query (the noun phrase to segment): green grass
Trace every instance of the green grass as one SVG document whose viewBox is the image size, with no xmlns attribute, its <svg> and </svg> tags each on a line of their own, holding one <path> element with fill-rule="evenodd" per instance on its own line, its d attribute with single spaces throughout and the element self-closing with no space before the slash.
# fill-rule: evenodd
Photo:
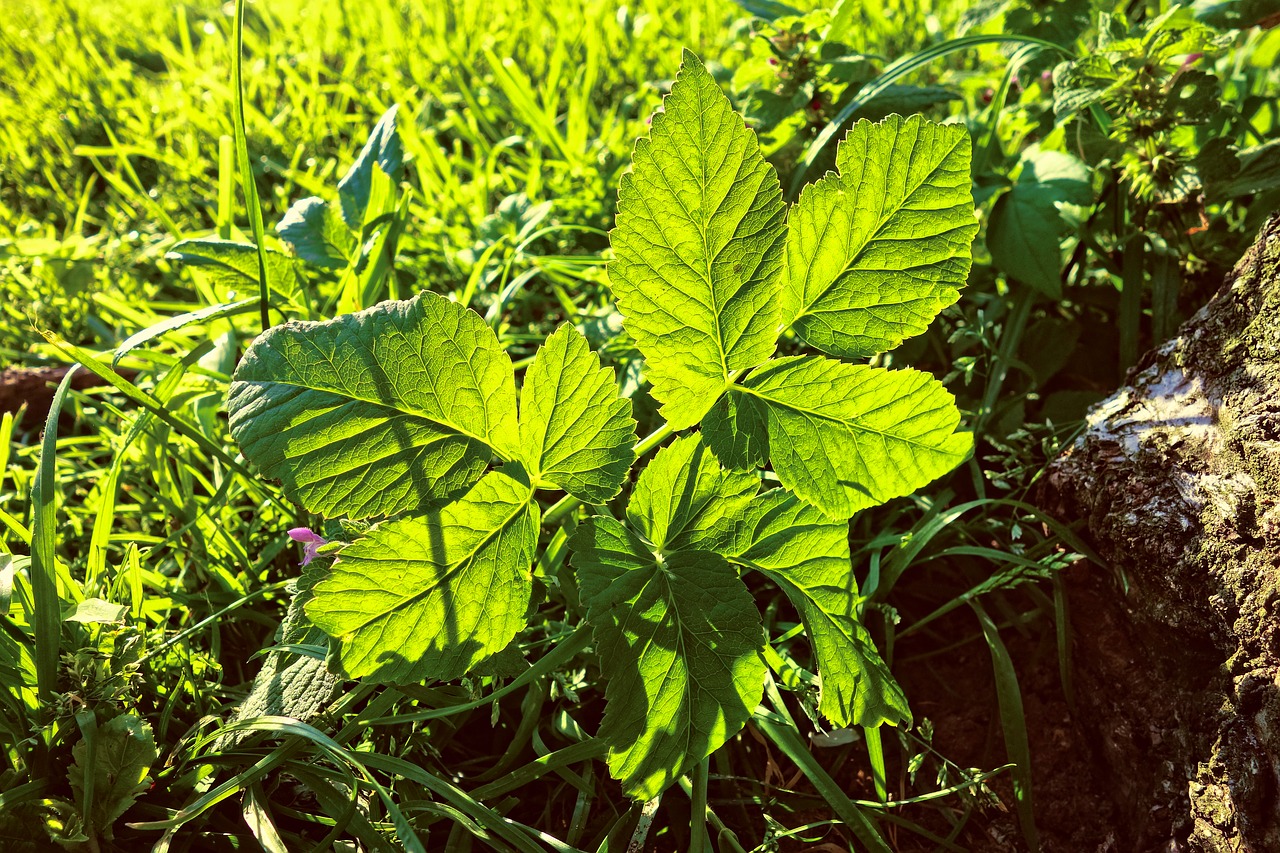
<svg viewBox="0 0 1280 853">
<path fill-rule="evenodd" d="M 88 849 L 137 849 L 169 837 L 172 849 L 404 849 L 622 850 L 638 831 L 653 849 L 774 850 L 794 837 L 844 848 L 895 838 L 896 849 L 964 849 L 998 783 L 1026 838 L 1034 837 L 1018 681 L 1000 633 L 1046 638 L 1068 684 L 1069 630 L 1060 591 L 1043 581 L 1088 547 L 1024 503 L 1040 469 L 1079 421 L 1079 399 L 1098 399 L 1119 377 L 1114 317 L 1126 313 L 1126 350 L 1171 322 L 1133 294 L 1122 307 L 1116 289 L 1143 274 L 1119 269 L 1117 249 L 1141 226 L 1156 234 L 1163 220 L 1083 228 L 1066 299 L 1053 303 L 1002 275 L 981 251 L 967 293 L 935 332 L 882 362 L 916 364 L 946 377 L 982 440 L 974 463 L 922 494 L 855 517 L 850 533 L 874 633 L 889 662 L 904 639 L 918 658 L 987 645 L 996 674 L 990 709 L 1003 717 L 1003 744 L 983 771 L 959 767 L 932 749 L 929 727 L 811 750 L 814 669 L 796 615 L 776 588 L 756 584 L 772 646 L 767 700 L 748 729 L 648 814 L 622 799 L 592 741 L 604 700 L 560 539 L 548 542 L 536 576 L 547 593 L 519 642 L 527 667 L 459 682 L 388 689 L 343 685 L 310 720 L 236 716 L 290 603 L 299 557 L 284 531 L 311 521 L 238 458 L 222 412 L 230 371 L 259 325 L 256 285 L 236 288 L 164 257 L 183 238 L 252 239 L 234 141 L 233 4 L 17 0 L 0 19 L 0 362 L 27 365 L 79 362 L 112 383 L 91 391 L 65 389 L 49 421 L 31 414 L 0 420 L 0 730 L 0 847 L 41 849 L 42 825 Z M 577 322 L 634 386 L 635 353 L 616 331 L 603 269 L 619 174 L 687 46 L 721 69 L 726 83 L 760 51 L 739 8 L 724 0 L 634 3 L 398 0 L 261 0 L 247 4 L 243 67 L 246 147 L 270 248 L 280 248 L 271 228 L 295 199 L 331 193 L 380 113 L 398 102 L 407 155 L 408 220 L 383 297 L 430 290 L 453 295 L 488 318 L 520 367 L 559 321 Z M 1045 93 L 1030 79 L 1008 103 L 985 104 L 986 90 L 1007 91 L 1006 56 L 996 44 L 949 53 L 965 4 L 861 6 L 850 42 L 879 64 L 931 50 L 910 81 L 950 86 L 961 98 L 930 113 L 967 122 L 996 181 L 1007 178 L 1021 150 L 1044 138 Z M 102 725 L 121 716 L 145 722 L 156 742 L 148 787 L 108 834 L 69 772 L 102 766 L 114 745 Z M 1242 145 L 1276 138 L 1279 35 L 1247 31 L 1215 61 L 1232 103 L 1251 105 Z M 1266 196 L 1211 205 L 1212 231 L 1175 248 L 1186 270 L 1221 270 L 1207 243 L 1246 243 Z M 773 146 L 789 169 L 822 128 L 799 120 L 781 128 Z M 318 317 L 338 300 L 336 275 L 308 274 L 309 307 Z M 99 599 L 125 609 L 105 622 L 60 622 L 76 604 Z M 1064 340 L 1072 329 L 1092 346 L 1061 345 L 1062 359 L 1043 359 L 1043 340 Z M 662 428 L 640 393 L 641 436 Z M 301 641 L 285 649 L 292 666 L 316 650 Z M 236 305 L 177 324 L 170 318 L 230 302 Z M 148 328 L 130 347 L 112 374 L 113 351 Z"/>
</svg>

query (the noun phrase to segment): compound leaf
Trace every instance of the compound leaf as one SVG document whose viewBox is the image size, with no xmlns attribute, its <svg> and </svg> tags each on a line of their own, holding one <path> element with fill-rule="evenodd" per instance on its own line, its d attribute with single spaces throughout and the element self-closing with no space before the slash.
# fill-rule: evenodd
<svg viewBox="0 0 1280 853">
<path fill-rule="evenodd" d="M 660 559 L 641 538 L 610 517 L 593 517 L 578 526 L 571 545 L 601 664 L 608 679 L 606 712 L 598 734 L 609 746 L 608 766 L 627 794 L 638 800 L 650 800 L 741 729 L 762 697 L 764 673 L 761 624 L 750 593 L 724 558 L 708 552 L 684 550 Z"/>
<path fill-rule="evenodd" d="M 616 259 L 609 266 L 610 281 L 628 330 L 646 360 L 647 372 L 663 415 L 674 429 L 695 425 L 725 390 L 733 373 L 762 363 L 774 351 L 777 335 L 777 275 L 781 261 L 784 207 L 777 175 L 760 153 L 758 142 L 704 66 L 688 51 L 662 112 L 653 117 L 650 137 L 636 142 L 632 170 L 621 178 L 616 225 L 610 236 Z"/>
<path fill-rule="evenodd" d="M 639 476 L 627 508 L 627 520 L 654 548 L 666 553 L 691 549 L 713 549 L 723 530 L 748 504 L 759 488 L 759 480 L 754 473 L 724 471 L 695 434 L 678 438 L 659 452 Z"/>
<path fill-rule="evenodd" d="M 523 626 L 531 592 L 531 567 L 538 536 L 539 514 L 523 470 L 517 464 L 490 472 L 460 499 L 424 515 L 400 517 L 371 528 L 367 535 L 342 549 L 327 576 L 316 584 L 304 610 L 312 622 L 338 641 L 341 665 L 348 677 L 400 683 L 459 678 L 478 662 L 502 650 Z"/>
<path fill-rule="evenodd" d="M 884 723 L 912 722 L 904 694 L 885 664 L 860 618 L 861 601 L 850 557 L 847 522 L 830 520 L 814 507 L 778 488 L 758 496 L 739 517 L 733 537 L 723 552 L 728 559 L 767 575 L 786 593 L 800 613 L 818 665 L 821 687 L 819 710 L 836 725 L 876 727 Z"/>
<path fill-rule="evenodd" d="M 447 499 L 474 484 L 495 454 L 511 459 L 517 455 L 517 429 L 513 367 L 491 330 L 477 314 L 434 294 L 424 293 L 412 300 L 385 302 L 368 310 L 321 323 L 290 322 L 263 333 L 249 349 L 233 376 L 228 399 L 231 432 L 246 457 L 260 466 L 266 475 L 281 480 L 287 492 L 312 511 L 325 516 L 375 517 L 419 509 L 426 501 Z"/>
<path fill-rule="evenodd" d="M 940 310 L 956 301 L 972 264 L 970 246 L 977 230 L 971 193 L 969 138 L 964 126 L 935 124 L 917 115 L 906 119 L 896 115 L 877 123 L 859 121 L 836 151 L 838 171 L 805 188 L 789 216 L 782 290 L 783 318 L 808 344 L 833 355 L 856 358 L 883 352 L 924 331 Z"/>
<path fill-rule="evenodd" d="M 613 371 L 603 366 L 582 335 L 568 325 L 560 327 L 547 339 L 527 371 L 521 393 L 520 438 L 522 458 L 534 481 L 552 485 L 589 504 L 601 504 L 617 495 L 634 460 L 635 422 L 631 416 L 631 403 L 619 395 Z"/>
<path fill-rule="evenodd" d="M 953 469 L 972 449 L 971 435 L 955 432 L 960 417 L 953 398 L 934 377 L 916 370 L 887 370 L 843 363 L 821 357 L 789 357 L 773 360 L 749 376 L 733 393 L 751 397 L 766 413 L 771 462 L 782 484 L 832 517 L 846 518 L 863 509 L 909 493 Z"/>
</svg>

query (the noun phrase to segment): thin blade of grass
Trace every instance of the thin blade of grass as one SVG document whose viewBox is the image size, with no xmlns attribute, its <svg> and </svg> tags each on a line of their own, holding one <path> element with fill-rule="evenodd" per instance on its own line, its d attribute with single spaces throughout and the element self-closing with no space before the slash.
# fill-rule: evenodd
<svg viewBox="0 0 1280 853">
<path fill-rule="evenodd" d="M 758 710 L 753 718 L 754 724 L 798 766 L 835 814 L 846 823 L 849 829 L 863 846 L 876 853 L 892 853 L 875 825 L 859 807 L 854 804 L 808 750 L 795 729 L 777 714 Z"/>
<path fill-rule="evenodd" d="M 1020 689 L 1012 661 L 995 624 L 977 601 L 971 601 L 970 606 L 977 617 L 990 650 L 994 672 L 1001 723 L 1009 760 L 1015 764 L 1012 774 L 1016 811 L 1025 842 L 1032 853 L 1037 853 L 1039 846 L 1038 832 L 1035 824 L 1031 785 L 1030 748 Z"/>
<path fill-rule="evenodd" d="M 35 642 L 35 660 L 38 696 L 41 703 L 51 702 L 56 687 L 61 645 L 61 600 L 57 588 L 56 547 L 56 521 L 58 506 L 56 471 L 58 420 L 77 369 L 74 365 L 63 378 L 55 393 L 46 422 L 40 458 L 35 476 L 32 500 L 33 515 L 30 575 L 35 612 L 31 615 Z"/>
<path fill-rule="evenodd" d="M 900 78 L 923 67 L 933 61 L 955 52 L 989 44 L 1032 44 L 1057 51 L 1070 58 L 1075 57 L 1072 52 L 1058 44 L 1034 37 L 1008 34 L 965 36 L 949 40 L 893 62 L 876 77 L 861 88 L 806 148 L 799 162 L 789 187 L 789 195 L 794 198 L 803 184 L 808 171 L 821 153 L 846 123 L 867 103 L 885 91 Z"/>
<path fill-rule="evenodd" d="M 239 164 L 247 211 L 257 253 L 259 272 L 259 295 L 260 317 L 262 332 L 270 328 L 269 310 L 269 293 L 262 213 L 247 146 L 247 138 L 243 73 L 245 0 L 236 0 L 234 29 L 235 35 L 233 65 L 234 131 L 237 157 Z"/>
</svg>

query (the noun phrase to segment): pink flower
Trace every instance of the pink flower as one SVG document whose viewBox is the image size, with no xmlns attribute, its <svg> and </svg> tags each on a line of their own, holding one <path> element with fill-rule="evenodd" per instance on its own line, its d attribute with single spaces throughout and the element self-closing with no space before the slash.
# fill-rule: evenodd
<svg viewBox="0 0 1280 853">
<path fill-rule="evenodd" d="M 309 529 L 304 527 L 298 527 L 288 530 L 288 535 L 293 540 L 304 544 L 303 558 L 301 565 L 305 567 L 315 558 L 320 547 L 327 544 L 327 540 Z"/>
</svg>

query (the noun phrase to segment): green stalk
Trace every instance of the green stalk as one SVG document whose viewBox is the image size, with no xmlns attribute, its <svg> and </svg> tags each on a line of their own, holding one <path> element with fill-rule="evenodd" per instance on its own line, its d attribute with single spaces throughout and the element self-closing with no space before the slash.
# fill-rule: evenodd
<svg viewBox="0 0 1280 853">
<path fill-rule="evenodd" d="M 707 792 L 709 773 L 709 758 L 704 758 L 695 765 L 691 777 L 691 785 L 690 844 L 689 849 L 690 853 L 711 853 L 710 839 L 707 832 Z"/>
<path fill-rule="evenodd" d="M 235 118 L 234 126 L 236 151 L 252 234 L 256 245 L 259 275 L 259 299 L 261 327 L 264 332 L 270 327 L 269 312 L 269 290 L 264 239 L 264 230 L 260 202 L 253 176 L 248 150 L 243 85 L 244 22 L 245 0 L 236 0 L 235 11 L 235 52 L 233 60 L 233 87 Z"/>
</svg>

